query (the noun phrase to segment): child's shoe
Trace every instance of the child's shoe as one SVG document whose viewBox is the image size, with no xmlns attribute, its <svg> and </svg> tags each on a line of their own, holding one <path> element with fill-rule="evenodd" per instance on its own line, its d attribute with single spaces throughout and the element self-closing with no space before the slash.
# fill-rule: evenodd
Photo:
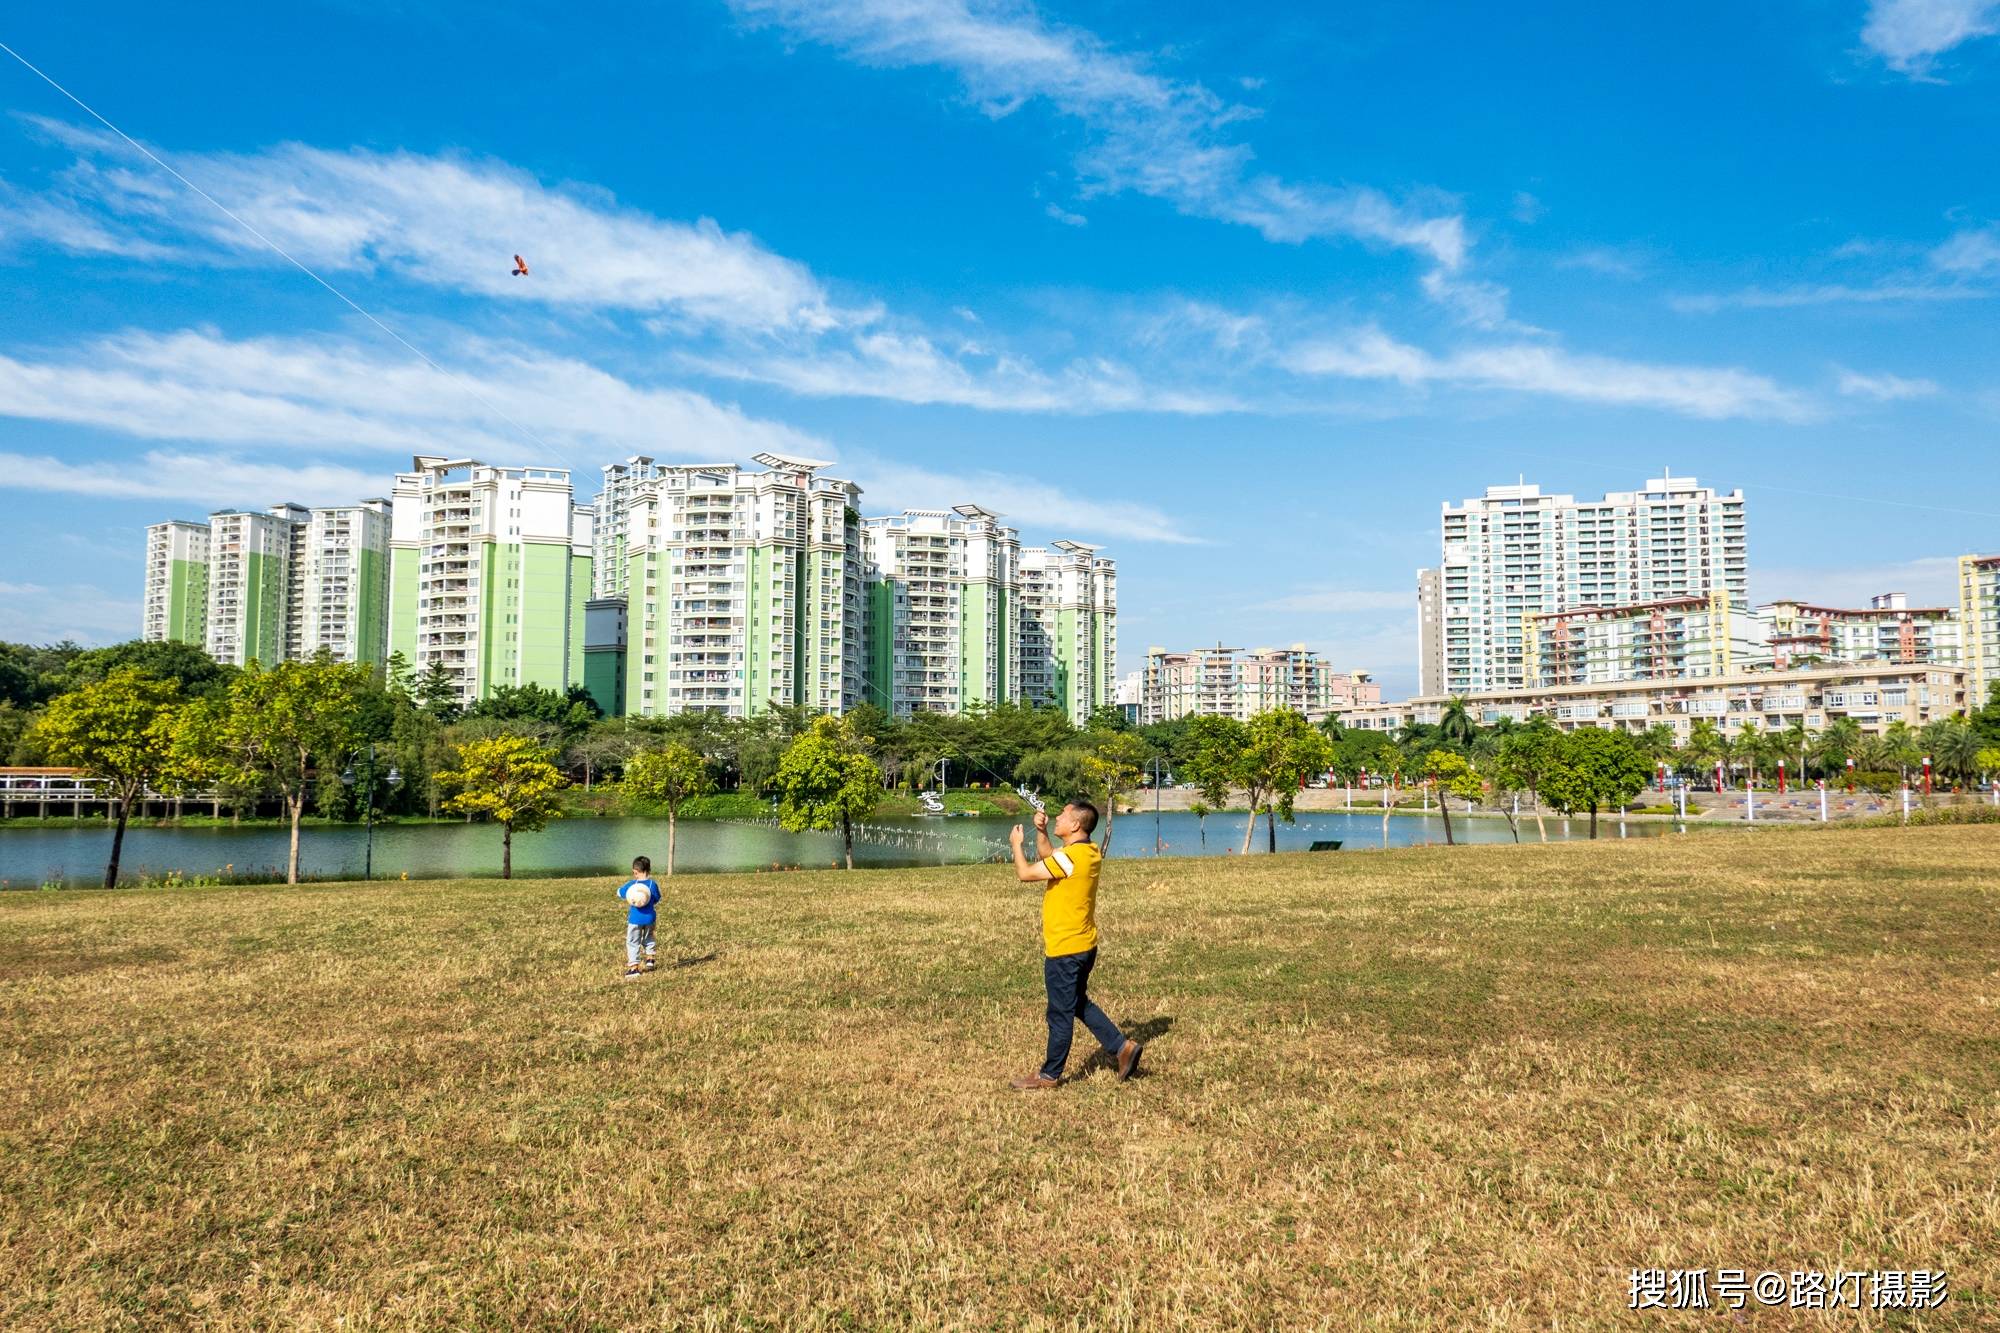
<svg viewBox="0 0 2000 1333">
<path fill-rule="evenodd" d="M 657 970 L 658 964 L 657 955 L 649 953 L 645 957 L 643 963 L 643 970 L 647 972 Z"/>
<path fill-rule="evenodd" d="M 643 970 L 640 965 L 635 964 L 626 966 L 622 979 L 626 981 L 634 980 L 640 978 L 643 974 Z"/>
</svg>

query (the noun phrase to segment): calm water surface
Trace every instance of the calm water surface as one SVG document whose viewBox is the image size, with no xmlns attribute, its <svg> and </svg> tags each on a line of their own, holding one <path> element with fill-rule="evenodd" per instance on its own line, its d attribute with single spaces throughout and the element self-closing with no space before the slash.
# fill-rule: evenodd
<svg viewBox="0 0 2000 1333">
<path fill-rule="evenodd" d="M 277 827 L 134 828 L 127 829 L 121 880 L 169 875 L 283 878 L 288 830 Z M 620 873 L 638 853 L 663 863 L 667 838 L 662 820 L 579 819 L 556 822 L 543 832 L 515 836 L 513 858 L 515 874 Z M 767 825 L 693 820 L 679 826 L 677 865 L 681 871 L 709 872 L 831 866 L 840 860 L 840 839 L 834 834 L 791 834 Z M 871 821 L 854 848 L 857 866 L 900 867 L 972 863 L 1004 856 L 1012 818 L 892 818 Z M 378 878 L 480 877 L 499 874 L 501 835 L 492 825 L 428 824 L 376 827 L 373 871 Z M 111 834 L 102 827 L 55 828 L 14 825 L 0 829 L 0 882 L 13 889 L 55 882 L 84 885 L 101 882 Z M 1185 811 L 1159 815 L 1157 848 L 1153 814 L 1124 814 L 1115 823 L 1113 854 L 1120 857 L 1231 855 L 1242 845 L 1244 816 L 1209 816 L 1203 825 Z M 315 879 L 360 878 L 364 863 L 365 832 L 360 826 L 308 827 L 301 832 L 302 874 Z M 1301 813 L 1295 826 L 1278 825 L 1279 850 L 1303 850 L 1314 840 L 1341 840 L 1345 851 L 1385 846 L 1379 814 Z M 1443 842 L 1443 823 L 1437 816 L 1397 816 L 1389 819 L 1386 846 Z M 1511 842 L 1503 819 L 1454 820 L 1454 833 L 1461 842 Z M 1633 822 L 1627 836 L 1656 836 L 1672 830 L 1669 823 Z M 1619 837 L 1616 820 L 1600 820 L 1600 837 Z M 1251 849 L 1261 853 L 1268 844 L 1261 819 Z M 1587 820 L 1570 822 L 1570 836 L 1587 836 Z M 1562 837 L 1562 820 L 1550 819 L 1550 837 Z M 1529 821 L 1523 837 L 1536 836 Z"/>
</svg>

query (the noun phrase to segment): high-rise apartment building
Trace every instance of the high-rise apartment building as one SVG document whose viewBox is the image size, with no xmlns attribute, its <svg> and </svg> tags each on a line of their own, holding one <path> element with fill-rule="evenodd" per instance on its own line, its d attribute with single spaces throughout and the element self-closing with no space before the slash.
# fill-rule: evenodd
<svg viewBox="0 0 2000 1333">
<path fill-rule="evenodd" d="M 1772 664 L 1778 669 L 1822 663 L 1884 662 L 1953 664 L 1960 659 L 1960 621 L 1951 608 L 1911 608 L 1902 592 L 1873 596 L 1867 608 L 1835 608 L 1793 600 L 1775 601 L 1759 609 L 1768 624 Z"/>
<path fill-rule="evenodd" d="M 1142 688 L 1141 720 L 1150 723 L 1170 721 L 1189 715 L 1220 716 L 1246 720 L 1265 710 L 1291 709 L 1316 722 L 1354 708 L 1380 703 L 1380 688 L 1366 672 L 1343 673 L 1301 643 L 1285 649 L 1261 648 L 1245 651 L 1220 646 L 1175 653 L 1158 647 L 1148 649 Z"/>
<path fill-rule="evenodd" d="M 826 464 L 766 454 L 753 459 L 768 470 L 754 473 L 732 464 L 663 467 L 637 490 L 627 513 L 626 713 L 645 716 L 709 710 L 742 718 L 774 705 L 799 705 L 839 713 L 863 698 L 864 615 L 858 486 L 820 474 Z"/>
<path fill-rule="evenodd" d="M 1440 568 L 1418 570 L 1417 578 L 1419 695 L 1428 696 L 1443 692 L 1445 683 L 1443 641 L 1443 588 Z"/>
<path fill-rule="evenodd" d="M 351 505 L 315 508 L 296 530 L 304 533 L 294 557 L 303 574 L 292 582 L 299 590 L 297 602 L 289 609 L 289 620 L 297 626 L 297 657 L 304 660 L 324 650 L 340 661 L 380 664 L 386 660 L 389 569 L 390 501 L 377 498 Z"/>
<path fill-rule="evenodd" d="M 1095 709 L 1111 705 L 1116 698 L 1116 562 L 1097 553 L 1099 548 L 1071 541 L 1057 541 L 1049 548 L 1025 548 L 1020 553 L 1020 699 L 1025 703 L 1057 707 L 1081 726 Z"/>
<path fill-rule="evenodd" d="M 923 711 L 957 713 L 971 706 L 1016 700 L 1019 696 L 1019 535 L 990 512 L 971 504 L 948 510 L 916 510 L 864 521 L 862 528 L 868 583 L 866 697 L 899 717 Z"/>
<path fill-rule="evenodd" d="M 284 597 L 284 639 L 283 660 L 299 661 L 305 659 L 303 609 L 306 599 L 307 545 L 311 512 L 305 507 L 294 503 L 286 502 L 271 506 L 268 512 L 286 524 L 288 543 Z"/>
<path fill-rule="evenodd" d="M 209 518 L 209 565 L 205 623 L 205 650 L 218 661 L 240 667 L 254 661 L 268 668 L 287 659 L 293 525 L 287 505 L 278 512 L 218 511 Z"/>
<path fill-rule="evenodd" d="M 642 489 L 661 475 L 661 469 L 650 456 L 633 455 L 622 462 L 603 466 L 601 489 L 593 504 L 593 599 L 625 598 L 628 567 L 625 557 L 629 513 L 632 503 Z"/>
<path fill-rule="evenodd" d="M 418 455 L 411 471 L 395 477 L 390 536 L 389 648 L 402 654 L 420 676 L 438 665 L 454 681 L 461 701 L 470 704 L 504 686 L 540 685 L 559 692 L 583 681 L 584 610 L 591 579 L 591 510 L 573 503 L 569 471 L 563 469 L 491 466 L 475 460 Z"/>
<path fill-rule="evenodd" d="M 150 642 L 170 641 L 205 646 L 210 531 L 209 524 L 174 520 L 151 525 L 147 531 L 147 559 L 142 638 Z"/>
<path fill-rule="evenodd" d="M 1986 704 L 1993 684 L 2000 683 L 2000 555 L 1964 555 L 1959 560 L 1959 620 L 1961 639 L 1961 659 L 1968 672 L 1967 689 L 1969 707 L 1978 709 Z"/>
<path fill-rule="evenodd" d="M 1770 664 L 1767 619 L 1734 608 L 1719 588 L 1706 596 L 1680 597 L 1615 607 L 1585 607 L 1528 616 L 1525 638 L 1527 686 L 1538 687 L 1721 676 Z"/>
<path fill-rule="evenodd" d="M 1451 694 L 1520 687 L 1528 682 L 1528 617 L 1586 607 L 1616 607 L 1719 592 L 1733 608 L 1748 609 L 1744 503 L 1740 490 L 1722 493 L 1683 476 L 1650 479 L 1643 489 L 1581 502 L 1569 495 L 1545 495 L 1534 484 L 1488 487 L 1484 496 L 1442 508 L 1442 560 L 1435 572 L 1440 613 L 1434 618 L 1442 662 L 1442 693 Z M 1432 572 L 1420 575 L 1420 592 Z"/>
</svg>

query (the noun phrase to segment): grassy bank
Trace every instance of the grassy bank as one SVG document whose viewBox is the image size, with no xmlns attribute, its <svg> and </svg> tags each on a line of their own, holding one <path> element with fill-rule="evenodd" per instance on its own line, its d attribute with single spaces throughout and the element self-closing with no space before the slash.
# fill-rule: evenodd
<svg viewBox="0 0 2000 1333">
<path fill-rule="evenodd" d="M 1915 1327 L 1973 1329 L 2000 1324 L 2000 927 L 1993 879 L 2000 829 L 1967 827 L 1217 860 L 1107 863 L 1094 994 L 1150 1042 L 1149 1075 L 1123 1086 L 1077 1051 L 1080 1079 L 1054 1094 L 1012 1095 L 1001 1081 L 1034 1065 L 1043 1034 L 1033 895 L 993 868 L 701 878 L 669 885 L 664 950 L 679 964 L 633 985 L 618 982 L 619 912 L 602 881 L 239 888 L 1 898 L 0 1327 L 1077 1326 L 1592 1328 L 1623 1323 L 1630 1268 L 1944 1268 L 1955 1295 Z M 1754 1326 L 1797 1327 L 1797 1313 L 1751 1309 Z"/>
</svg>

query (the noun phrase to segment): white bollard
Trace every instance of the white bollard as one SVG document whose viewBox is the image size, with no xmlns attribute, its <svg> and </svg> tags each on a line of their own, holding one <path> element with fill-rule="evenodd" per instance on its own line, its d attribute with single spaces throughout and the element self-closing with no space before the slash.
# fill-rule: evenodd
<svg viewBox="0 0 2000 1333">
<path fill-rule="evenodd" d="M 1820 816 L 1822 824 L 1829 821 L 1827 792 L 1823 782 L 1819 791 Z"/>
<path fill-rule="evenodd" d="M 1909 819 L 1910 809 L 1910 789 L 1906 784 L 1901 790 L 1902 806 L 1902 823 L 1907 824 Z"/>
</svg>

